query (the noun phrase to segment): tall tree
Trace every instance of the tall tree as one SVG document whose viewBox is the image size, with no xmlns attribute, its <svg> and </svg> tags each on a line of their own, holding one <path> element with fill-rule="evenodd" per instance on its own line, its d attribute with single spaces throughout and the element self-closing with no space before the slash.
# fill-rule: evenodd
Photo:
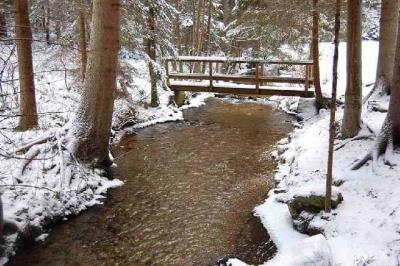
<svg viewBox="0 0 400 266">
<path fill-rule="evenodd" d="M 0 4 L 0 38 L 4 38 L 8 36 L 6 20 L 5 9 L 5 4 L 6 3 L 2 2 Z"/>
<path fill-rule="evenodd" d="M 341 0 L 336 0 L 335 17 L 334 45 L 333 69 L 332 74 L 332 98 L 330 119 L 329 134 L 329 147 L 328 151 L 327 172 L 326 192 L 325 203 L 325 211 L 329 213 L 332 207 L 331 200 L 332 193 L 333 173 L 333 168 L 334 144 L 336 128 L 335 126 L 336 110 L 337 85 L 338 73 L 339 46 L 340 22 Z"/>
<path fill-rule="evenodd" d="M 149 58 L 149 71 L 151 87 L 151 106 L 156 108 L 159 104 L 157 88 L 157 71 L 155 67 L 156 55 L 156 43 L 155 39 L 156 21 L 156 14 L 154 6 L 150 3 L 149 5 L 148 22 L 149 37 L 146 41 L 147 43 L 147 47 L 146 51 Z"/>
<path fill-rule="evenodd" d="M 394 58 L 396 50 L 396 40 L 398 28 L 399 12 L 399 0 L 382 0 L 381 14 L 380 23 L 380 32 L 379 51 L 376 83 L 376 87 L 379 87 L 389 93 L 390 91 L 390 84 L 393 78 Z"/>
<path fill-rule="evenodd" d="M 175 37 L 176 37 L 175 41 L 177 48 L 178 55 L 182 55 L 182 37 L 181 22 L 182 2 L 180 1 L 176 1 L 175 5 L 178 12 L 177 13 L 175 19 Z M 174 94 L 174 101 L 179 107 L 183 105 L 185 100 L 185 92 L 181 91 L 175 91 Z M 179 62 L 179 71 L 183 73 L 183 64 Z M 175 70 L 177 70 L 178 66 L 177 67 L 175 62 Z"/>
<path fill-rule="evenodd" d="M 319 52 L 319 17 L 318 4 L 318 0 L 312 0 L 313 4 L 313 8 L 312 15 L 313 19 L 312 34 L 312 47 L 313 69 L 313 75 L 316 98 L 317 109 L 318 108 L 319 109 L 324 107 L 324 101 L 321 89 L 320 79 L 320 75 Z"/>
<path fill-rule="evenodd" d="M 372 159 L 373 163 L 373 167 L 377 159 L 380 155 L 384 154 L 384 160 L 386 164 L 391 164 L 390 160 L 393 153 L 394 149 L 400 147 L 400 24 L 398 27 L 397 39 L 393 77 L 391 95 L 388 113 L 384 122 L 381 130 L 375 141 L 374 145 L 372 149 L 367 155 L 354 165 L 352 169 L 356 170 L 363 166 L 367 162 Z"/>
<path fill-rule="evenodd" d="M 32 35 L 29 18 L 29 13 L 28 0 L 14 0 L 17 45 L 18 65 L 19 70 L 20 92 L 20 111 L 19 130 L 27 130 L 38 126 L 37 113 L 36 107 L 35 92 L 34 77 L 32 59 L 32 46 L 31 48 Z"/>
<path fill-rule="evenodd" d="M 208 15 L 207 27 L 206 40 L 206 44 L 204 47 L 207 53 L 207 55 L 210 55 L 211 51 L 211 39 L 212 29 L 213 11 L 213 4 L 212 0 L 209 0 L 208 3 Z"/>
<path fill-rule="evenodd" d="M 113 109 L 114 96 L 116 89 L 116 79 L 120 34 L 120 0 L 93 0 L 93 14 L 90 45 L 90 51 L 84 89 L 81 100 L 71 131 L 75 139 L 72 146 L 74 154 L 81 161 L 98 165 L 109 165 L 110 161 L 108 149 Z"/>
<path fill-rule="evenodd" d="M 361 126 L 362 93 L 362 60 L 361 53 L 362 55 L 361 22 L 361 14 L 362 0 L 348 0 L 347 3 L 348 10 L 347 23 L 347 85 L 345 97 L 345 107 L 342 128 L 342 134 L 344 138 L 353 137 L 358 134 Z"/>
<path fill-rule="evenodd" d="M 80 38 L 79 45 L 80 43 L 81 63 L 81 75 L 83 81 L 85 78 L 86 69 L 87 63 L 87 50 L 86 29 L 86 14 L 85 16 L 86 11 L 85 7 L 84 0 L 80 0 L 78 1 L 79 15 L 79 26 Z"/>
</svg>

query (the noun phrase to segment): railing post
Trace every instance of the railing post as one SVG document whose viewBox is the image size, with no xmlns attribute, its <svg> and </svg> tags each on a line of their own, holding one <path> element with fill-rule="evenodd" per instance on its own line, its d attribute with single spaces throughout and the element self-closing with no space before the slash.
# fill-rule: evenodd
<svg viewBox="0 0 400 266">
<path fill-rule="evenodd" d="M 309 83 L 309 72 L 310 68 L 309 65 L 306 65 L 305 78 L 305 92 L 307 95 L 309 88 L 310 84 Z"/>
<path fill-rule="evenodd" d="M 264 75 L 264 63 L 262 63 L 261 66 L 261 77 L 265 76 Z M 261 86 L 263 86 L 264 85 L 262 81 L 261 82 Z"/>
<path fill-rule="evenodd" d="M 256 63 L 256 93 L 258 94 L 260 93 L 259 88 L 259 63 Z"/>
<path fill-rule="evenodd" d="M 210 60 L 209 65 L 209 70 L 210 84 L 210 88 L 212 92 L 213 90 L 213 72 L 212 63 Z"/>
<path fill-rule="evenodd" d="M 169 70 L 169 60 L 167 60 L 169 59 L 165 60 L 166 76 L 166 78 L 167 86 L 170 87 L 170 83 Z"/>
</svg>

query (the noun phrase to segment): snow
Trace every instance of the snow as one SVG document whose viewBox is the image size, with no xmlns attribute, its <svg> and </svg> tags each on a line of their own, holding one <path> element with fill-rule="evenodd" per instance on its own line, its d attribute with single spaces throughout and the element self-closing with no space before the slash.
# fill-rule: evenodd
<svg viewBox="0 0 400 266">
<path fill-rule="evenodd" d="M 262 58 L 242 57 L 232 57 L 212 56 L 180 56 L 176 57 L 168 57 L 163 59 L 169 60 L 188 61 L 193 62 L 197 61 L 214 62 L 227 62 L 225 63 L 234 62 L 240 62 L 244 63 L 249 62 L 258 62 L 268 64 L 282 64 L 289 63 L 292 61 L 270 60 L 266 60 Z M 312 64 L 312 61 L 308 60 L 296 60 L 296 63 L 300 65 L 307 64 Z"/>
<path fill-rule="evenodd" d="M 373 139 L 353 140 L 336 140 L 335 147 L 341 147 L 334 154 L 334 181 L 341 181 L 342 185 L 334 187 L 334 195 L 340 192 L 344 198 L 344 202 L 329 215 L 321 212 L 312 220 L 311 225 L 324 229 L 324 236 L 310 237 L 299 233 L 293 229 L 291 218 L 286 204 L 280 203 L 284 199 L 288 199 L 296 195 L 324 194 L 325 190 L 326 169 L 327 161 L 329 112 L 323 109 L 319 114 L 306 121 L 300 128 L 296 128 L 289 138 L 282 140 L 273 154 L 280 162 L 275 178 L 279 183 L 277 190 L 287 191 L 280 195 L 271 191 L 267 200 L 255 209 L 255 215 L 259 217 L 271 236 L 279 251 L 275 258 L 264 265 L 398 265 L 398 257 L 400 253 L 400 215 L 399 211 L 400 201 L 397 191 L 400 184 L 399 172 L 400 159 L 398 155 L 394 159 L 396 166 L 386 166 L 381 159 L 373 172 L 370 164 L 357 171 L 351 171 L 350 168 L 354 161 L 361 158 L 373 146 Z M 367 87 L 375 78 L 378 43 L 366 40 L 363 44 L 363 73 L 364 95 L 368 94 L 371 87 Z M 332 44 L 321 44 L 321 72 L 324 92 L 329 95 L 332 49 Z M 359 135 L 371 135 L 366 126 L 378 133 L 386 114 L 371 111 L 366 105 L 363 110 L 363 120 L 365 124 Z M 343 99 L 346 85 L 345 74 L 345 44 L 341 43 L 340 48 L 339 80 L 338 97 Z M 373 100 L 387 107 L 389 98 L 376 96 Z M 336 121 L 341 122 L 343 109 L 339 108 Z"/>
<path fill-rule="evenodd" d="M 287 205 L 283 203 L 280 203 L 274 198 L 274 200 L 270 200 L 259 206 L 255 207 L 255 215 L 259 217 L 264 225 L 268 230 L 269 235 L 276 246 L 280 249 L 285 249 L 286 246 L 290 246 L 306 238 L 306 236 L 294 230 L 293 231 L 292 220 Z M 273 197 L 271 194 L 270 197 Z"/>
<path fill-rule="evenodd" d="M 379 43 L 375 41 L 363 41 L 362 46 L 362 68 L 363 86 L 365 87 L 375 82 L 376 72 L 376 68 L 378 59 Z M 332 43 L 320 43 L 320 63 L 321 71 L 320 75 L 321 79 L 321 84 L 323 91 L 327 96 L 331 96 L 331 88 L 333 51 L 334 47 Z M 339 53 L 340 55 L 338 65 L 338 92 L 337 90 L 338 98 L 344 99 L 346 84 L 346 76 L 347 66 L 346 62 L 347 50 L 347 43 L 343 42 L 339 44 Z M 370 90 L 364 88 L 363 95 L 366 96 Z"/>
<path fill-rule="evenodd" d="M 264 265 L 268 266 L 293 265 L 309 265 L 328 266 L 332 265 L 333 258 L 331 249 L 324 236 L 322 235 L 318 235 L 306 238 L 301 240 L 297 242 L 291 246 L 283 253 L 279 254 L 271 260 Z"/>
</svg>

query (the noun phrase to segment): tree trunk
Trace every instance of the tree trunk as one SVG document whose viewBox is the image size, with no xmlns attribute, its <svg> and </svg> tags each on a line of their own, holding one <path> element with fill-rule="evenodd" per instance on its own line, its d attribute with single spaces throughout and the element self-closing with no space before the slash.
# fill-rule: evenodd
<svg viewBox="0 0 400 266">
<path fill-rule="evenodd" d="M 352 170 L 356 170 L 360 168 L 372 159 L 372 166 L 374 170 L 374 165 L 380 155 L 384 154 L 384 160 L 385 164 L 392 165 L 391 161 L 391 157 L 395 148 L 400 146 L 400 24 L 398 27 L 396 51 L 395 54 L 395 61 L 393 71 L 393 76 L 391 96 L 390 101 L 388 113 L 384 122 L 381 130 L 375 141 L 374 146 L 371 151 L 355 164 L 352 168 Z"/>
<path fill-rule="evenodd" d="M 204 0 L 198 0 L 197 5 L 196 31 L 195 38 L 196 42 L 194 55 L 200 55 L 202 51 L 203 43 L 203 36 L 204 16 Z M 195 63 L 193 64 L 194 72 L 199 73 L 201 70 L 201 64 L 199 63 Z"/>
<path fill-rule="evenodd" d="M 320 78 L 319 52 L 319 13 L 317 5 L 318 4 L 318 0 L 313 0 L 313 15 L 312 38 L 312 47 L 313 69 L 313 77 L 316 97 L 316 101 L 317 109 L 322 109 L 325 105 L 321 89 Z"/>
<path fill-rule="evenodd" d="M 14 0 L 16 32 L 19 75 L 20 87 L 20 111 L 19 130 L 27 130 L 38 126 L 35 95 L 34 77 L 32 59 L 32 46 L 31 48 L 32 35 L 29 18 L 28 0 Z"/>
<path fill-rule="evenodd" d="M 0 245 L 4 245 L 4 222 L 3 209 L 3 205 L 1 197 L 1 193 L 0 195 Z M 0 248 L 0 255 L 2 256 L 6 255 L 4 253 L 4 248 Z"/>
<path fill-rule="evenodd" d="M 223 18 L 224 26 L 226 27 L 230 22 L 230 16 L 231 10 L 229 0 L 223 0 Z"/>
<path fill-rule="evenodd" d="M 194 54 L 197 46 L 196 33 L 197 26 L 196 11 L 196 1 L 193 1 L 193 7 L 192 5 L 193 11 L 192 18 L 193 22 L 192 33 L 192 54 L 190 55 L 196 55 Z"/>
<path fill-rule="evenodd" d="M 179 13 L 176 15 L 175 30 L 176 40 L 178 52 L 178 56 L 182 54 L 182 41 L 181 26 L 181 22 L 180 13 L 181 11 L 179 3 L 177 8 Z M 182 106 L 184 104 L 185 98 L 186 97 L 185 92 L 181 91 L 175 91 L 174 94 L 174 100 L 178 107 Z M 183 72 L 183 66 L 182 62 L 178 62 L 178 67 L 176 62 L 175 61 L 174 65 L 176 71 L 179 67 L 179 72 Z"/>
<path fill-rule="evenodd" d="M 191 36 L 191 48 L 189 52 L 190 57 L 191 56 L 195 55 L 195 51 L 197 46 L 196 43 L 196 30 L 197 26 L 196 13 L 196 2 L 198 1 L 193 0 L 192 3 L 192 20 L 193 22 Z M 192 73 L 194 69 L 194 65 L 195 64 L 191 63 L 189 65 L 189 72 Z"/>
<path fill-rule="evenodd" d="M 93 0 L 93 14 L 90 45 L 90 51 L 84 89 L 82 95 L 81 101 L 73 124 L 71 132 L 75 138 L 72 146 L 73 152 L 78 159 L 83 162 L 101 166 L 108 165 L 110 161 L 108 149 L 109 145 L 110 132 L 112 121 L 113 105 L 116 88 L 116 79 L 120 33 L 120 0 Z"/>
<path fill-rule="evenodd" d="M 86 20 L 85 9 L 84 0 L 79 0 L 79 18 L 80 38 L 80 43 L 81 63 L 81 72 L 82 80 L 86 79 L 85 78 L 86 69 L 87 63 L 87 50 L 86 29 Z"/>
<path fill-rule="evenodd" d="M 157 89 L 157 79 L 158 79 L 155 67 L 156 55 L 155 32 L 155 10 L 153 6 L 149 7 L 148 21 L 148 25 L 150 33 L 149 32 L 150 36 L 147 42 L 147 53 L 149 57 L 149 71 L 151 87 L 151 107 L 155 107 L 159 106 L 159 101 Z"/>
<path fill-rule="evenodd" d="M 207 28 L 207 32 L 206 37 L 207 35 L 206 48 L 207 54 L 210 55 L 211 51 L 211 34 L 212 26 L 213 8 L 213 4 L 212 0 L 209 0 L 208 7 L 208 17 Z"/>
<path fill-rule="evenodd" d="M 393 70 L 393 74 L 392 89 L 390 102 L 388 115 L 392 125 L 392 138 L 394 145 L 398 147 L 400 144 L 400 28 L 398 25 L 397 42 L 397 46 L 395 54 L 395 62 Z"/>
<path fill-rule="evenodd" d="M 45 0 L 44 2 L 43 0 L 43 7 L 42 5 L 43 12 L 42 23 L 43 29 L 45 33 L 46 42 L 49 46 L 50 44 L 50 28 L 49 30 L 50 24 L 50 5 L 49 0 Z"/>
<path fill-rule="evenodd" d="M 199 0 L 198 9 L 199 10 L 198 15 L 198 19 L 197 38 L 197 54 L 200 55 L 203 49 L 202 50 L 203 46 L 204 28 L 204 13 L 205 1 L 203 0 Z"/>
<path fill-rule="evenodd" d="M 49 0 L 47 0 L 46 3 L 46 41 L 49 46 L 51 42 L 50 37 L 50 4 Z"/>
<path fill-rule="evenodd" d="M 398 29 L 399 11 L 399 0 L 382 0 L 381 16 L 380 21 L 380 34 L 379 51 L 377 71 L 376 84 L 381 86 L 383 90 L 390 94 L 390 84 L 393 78 L 393 73 L 394 59 L 396 51 L 396 38 Z"/>
<path fill-rule="evenodd" d="M 6 15 L 4 9 L 5 11 L 5 3 L 0 3 L 0 38 L 4 38 L 8 37 L 7 25 L 6 22 Z"/>
<path fill-rule="evenodd" d="M 358 134 L 361 124 L 362 93 L 362 64 L 361 51 L 362 47 L 361 34 L 361 0 L 350 0 L 346 2 L 348 6 L 347 31 L 348 38 L 347 47 L 347 85 L 345 99 L 345 106 L 342 129 L 342 135 L 346 138 L 353 137 Z"/>
<path fill-rule="evenodd" d="M 339 47 L 340 22 L 341 0 L 336 0 L 335 24 L 334 53 L 333 61 L 332 88 L 332 94 L 331 111 L 329 133 L 329 149 L 328 154 L 327 177 L 326 188 L 325 207 L 325 211 L 329 213 L 332 207 L 331 204 L 332 191 L 333 175 L 333 162 L 334 142 L 336 129 L 335 125 L 336 113 L 336 105 L 337 89 L 338 69 Z"/>
<path fill-rule="evenodd" d="M 60 19 L 57 19 L 55 23 L 55 32 L 57 40 L 59 40 L 61 36 L 61 23 Z"/>
</svg>

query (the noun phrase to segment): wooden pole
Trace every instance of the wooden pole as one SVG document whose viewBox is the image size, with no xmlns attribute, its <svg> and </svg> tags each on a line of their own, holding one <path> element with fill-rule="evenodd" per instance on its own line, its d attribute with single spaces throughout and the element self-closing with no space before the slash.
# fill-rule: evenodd
<svg viewBox="0 0 400 266">
<path fill-rule="evenodd" d="M 210 84 L 210 88 L 212 92 L 213 89 L 213 73 L 212 62 L 209 62 L 209 68 Z"/>
<path fill-rule="evenodd" d="M 306 65 L 305 68 L 305 92 L 307 95 L 309 88 L 309 69 L 310 69 L 308 65 Z"/>
<path fill-rule="evenodd" d="M 167 60 L 165 61 L 166 75 L 166 79 L 167 85 L 169 88 L 170 84 L 169 71 L 169 60 Z"/>
<path fill-rule="evenodd" d="M 264 76 L 264 63 L 262 63 L 261 66 L 261 76 Z M 261 86 L 265 85 L 263 84 L 265 83 L 261 82 Z"/>
<path fill-rule="evenodd" d="M 256 65 L 256 92 L 258 95 L 260 91 L 259 90 L 259 63 L 256 63 L 255 67 Z"/>
<path fill-rule="evenodd" d="M 335 47 L 334 51 L 333 66 L 332 92 L 331 107 L 330 126 L 329 133 L 329 144 L 328 159 L 327 172 L 326 189 L 325 208 L 325 212 L 330 213 L 332 208 L 331 203 L 332 192 L 333 174 L 333 152 L 334 148 L 335 128 L 336 102 L 337 86 L 338 66 L 339 44 L 340 20 L 341 0 L 336 0 L 335 28 L 335 36 L 334 41 Z"/>
</svg>

